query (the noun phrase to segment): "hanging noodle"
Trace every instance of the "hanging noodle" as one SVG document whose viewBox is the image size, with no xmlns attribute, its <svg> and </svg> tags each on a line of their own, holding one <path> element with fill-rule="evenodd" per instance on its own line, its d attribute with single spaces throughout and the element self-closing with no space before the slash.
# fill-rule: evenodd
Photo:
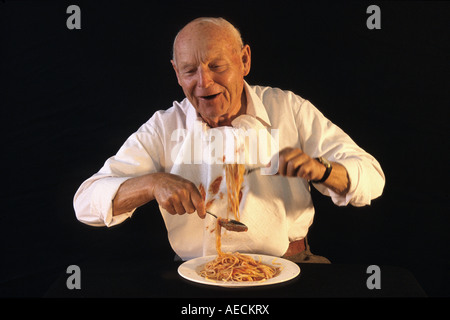
<svg viewBox="0 0 450 320">
<path fill-rule="evenodd" d="M 243 164 L 225 164 L 226 183 L 227 187 L 228 203 L 228 212 L 233 214 L 235 220 L 240 221 L 240 215 L 239 208 L 241 188 L 243 181 L 244 177 L 245 167 Z"/>
<path fill-rule="evenodd" d="M 220 221 L 223 219 L 219 217 L 216 223 L 216 248 L 218 255 L 213 261 L 208 262 L 200 272 L 201 276 L 210 280 L 233 281 L 241 282 L 244 281 L 263 281 L 272 278 L 280 273 L 282 267 L 274 267 L 261 263 L 261 258 L 257 261 L 251 257 L 238 252 L 232 253 L 224 253 L 221 249 L 221 228 Z M 225 165 L 228 196 L 228 208 L 234 214 L 235 219 L 239 221 L 239 205 L 240 197 L 239 195 L 245 169 L 243 165 Z"/>
</svg>

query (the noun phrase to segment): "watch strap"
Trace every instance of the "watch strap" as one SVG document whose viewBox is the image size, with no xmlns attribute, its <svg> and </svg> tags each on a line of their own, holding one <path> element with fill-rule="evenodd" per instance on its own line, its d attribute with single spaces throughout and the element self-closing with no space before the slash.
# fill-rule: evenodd
<svg viewBox="0 0 450 320">
<path fill-rule="evenodd" d="M 329 176 L 332 170 L 332 167 L 330 163 L 325 164 L 322 157 L 318 157 L 320 158 L 315 158 L 315 160 L 316 160 L 325 166 L 326 170 L 323 176 L 320 180 L 312 180 L 313 183 L 323 183 Z"/>
</svg>

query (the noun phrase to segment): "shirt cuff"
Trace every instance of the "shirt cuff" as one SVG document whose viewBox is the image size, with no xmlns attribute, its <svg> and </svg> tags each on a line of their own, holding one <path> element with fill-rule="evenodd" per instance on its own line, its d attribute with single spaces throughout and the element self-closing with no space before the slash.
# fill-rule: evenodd
<svg viewBox="0 0 450 320">
<path fill-rule="evenodd" d="M 98 216 L 100 220 L 102 220 L 104 224 L 109 227 L 119 224 L 131 216 L 136 209 L 119 215 L 113 216 L 112 211 L 112 203 L 115 196 L 121 184 L 131 177 L 105 177 L 95 182 L 94 190 L 93 191 L 91 201 L 91 212 L 94 216 Z"/>
<path fill-rule="evenodd" d="M 360 173 L 361 169 L 359 160 L 355 158 L 346 158 L 348 159 L 335 160 L 335 162 L 340 164 L 346 168 L 348 175 L 350 187 L 347 193 L 343 196 L 338 194 L 331 190 L 329 190 L 330 195 L 334 203 L 339 206 L 345 206 L 349 204 L 349 203 L 354 206 L 362 206 L 370 204 L 370 198 L 368 204 L 366 197 L 358 192 L 359 188 L 358 187 L 360 183 Z"/>
</svg>

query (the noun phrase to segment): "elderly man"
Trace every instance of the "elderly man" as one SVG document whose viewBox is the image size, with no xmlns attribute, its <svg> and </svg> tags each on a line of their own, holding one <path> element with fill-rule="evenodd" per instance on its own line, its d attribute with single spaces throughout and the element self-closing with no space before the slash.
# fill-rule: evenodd
<svg viewBox="0 0 450 320">
<path fill-rule="evenodd" d="M 88 179 L 81 185 L 74 198 L 74 207 L 79 220 L 89 225 L 108 226 L 119 224 L 132 215 L 136 208 L 152 200 L 157 200 L 166 225 L 171 246 L 182 260 L 215 253 L 215 218 L 205 214 L 207 209 L 220 216 L 227 216 L 227 190 L 222 162 L 218 161 L 194 161 L 191 152 L 199 142 L 202 150 L 207 150 L 215 139 L 204 139 L 208 134 L 217 133 L 216 137 L 227 137 L 223 143 L 226 152 L 236 131 L 265 130 L 276 133 L 277 151 L 270 154 L 277 159 L 278 169 L 270 174 L 251 173 L 245 176 L 240 199 L 240 218 L 248 227 L 247 233 L 225 232 L 222 237 L 222 251 L 251 252 L 285 257 L 298 262 L 329 262 L 312 255 L 305 240 L 314 215 L 314 210 L 310 193 L 310 182 L 323 194 L 329 196 L 336 205 L 368 206 L 371 200 L 381 195 L 384 185 L 384 175 L 378 162 L 353 142 L 349 136 L 323 116 L 310 102 L 290 92 L 268 87 L 250 86 L 243 78 L 250 73 L 251 59 L 250 47 L 243 44 L 238 30 L 223 18 L 199 18 L 189 23 L 179 32 L 174 41 L 172 65 L 186 98 L 166 110 L 157 112 L 128 139 L 115 156 L 109 158 L 99 172 Z"/>
</svg>

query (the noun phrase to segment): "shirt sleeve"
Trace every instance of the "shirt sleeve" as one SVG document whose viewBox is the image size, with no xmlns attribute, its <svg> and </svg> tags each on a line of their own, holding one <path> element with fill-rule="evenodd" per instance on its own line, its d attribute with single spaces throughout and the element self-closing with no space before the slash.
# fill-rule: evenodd
<svg viewBox="0 0 450 320">
<path fill-rule="evenodd" d="M 104 164 L 100 171 L 95 174 L 82 183 L 75 194 L 73 203 L 77 219 L 86 224 L 93 226 L 113 226 L 121 223 L 132 215 L 135 209 L 119 215 L 113 216 L 112 207 L 112 202 L 121 184 L 130 178 L 143 175 L 149 173 L 160 171 L 161 165 L 161 161 L 160 157 L 163 153 L 161 141 L 158 134 L 149 124 L 145 124 L 135 133 L 130 136 L 116 154 L 108 159 Z"/>
<path fill-rule="evenodd" d="M 316 108 L 307 100 L 300 100 L 300 107 L 297 117 L 297 122 L 303 151 L 312 157 L 317 157 L 321 156 L 330 161 L 338 163 L 344 166 L 347 170 L 350 182 L 350 188 L 348 193 L 344 196 L 339 195 L 322 184 L 314 184 L 315 188 L 325 195 L 330 196 L 332 200 L 336 205 L 343 206 L 350 204 L 354 206 L 360 206 L 369 205 L 371 201 L 381 195 L 385 184 L 385 176 L 378 161 L 371 155 L 358 146 L 346 133 L 328 119 Z"/>
</svg>

